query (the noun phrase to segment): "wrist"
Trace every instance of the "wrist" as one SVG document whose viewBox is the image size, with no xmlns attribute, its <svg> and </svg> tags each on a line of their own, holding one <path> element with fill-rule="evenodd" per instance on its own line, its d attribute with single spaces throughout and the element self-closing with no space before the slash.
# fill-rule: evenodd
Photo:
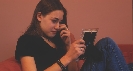
<svg viewBox="0 0 133 71">
<path fill-rule="evenodd" d="M 64 66 L 66 66 L 72 61 L 70 57 L 69 59 L 69 57 L 65 55 L 66 56 L 63 56 L 60 60 Z"/>
<path fill-rule="evenodd" d="M 57 63 L 59 65 L 62 70 L 63 71 L 67 71 L 66 65 L 65 67 L 62 62 L 59 60 L 55 63 Z"/>
</svg>

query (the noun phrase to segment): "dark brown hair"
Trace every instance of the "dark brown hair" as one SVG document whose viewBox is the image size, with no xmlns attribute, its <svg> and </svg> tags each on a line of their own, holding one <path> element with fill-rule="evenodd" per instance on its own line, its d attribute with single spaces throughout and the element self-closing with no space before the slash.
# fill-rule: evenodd
<svg viewBox="0 0 133 71">
<path fill-rule="evenodd" d="M 40 13 L 44 16 L 48 14 L 53 11 L 58 10 L 62 10 L 64 12 L 62 24 L 63 23 L 67 25 L 67 16 L 66 18 L 67 14 L 66 10 L 63 6 L 62 3 L 58 0 L 41 0 L 37 5 L 34 11 L 33 17 L 31 23 L 24 34 L 33 35 L 37 36 L 41 36 L 45 35 L 41 29 L 40 25 L 38 24 L 40 23 L 37 18 L 37 13 L 40 12 L 42 12 Z"/>
<path fill-rule="evenodd" d="M 60 1 L 61 0 L 41 0 L 37 5 L 34 11 L 33 17 L 31 22 L 29 26 L 25 32 L 24 34 L 28 35 L 39 36 L 43 36 L 49 40 L 50 40 L 55 43 L 55 44 L 57 47 L 59 51 L 63 53 L 62 55 L 65 54 L 66 51 L 65 44 L 61 38 L 59 34 L 60 34 L 60 32 L 56 32 L 58 33 L 52 38 L 50 38 L 46 35 L 45 34 L 42 30 L 40 26 L 40 22 L 38 21 L 37 16 L 38 12 L 41 12 L 42 15 L 45 16 L 50 13 L 56 10 L 62 10 L 64 14 L 63 17 L 63 19 L 61 23 L 66 24 L 66 25 L 68 28 L 67 23 L 67 13 L 66 9 L 65 9 Z"/>
</svg>

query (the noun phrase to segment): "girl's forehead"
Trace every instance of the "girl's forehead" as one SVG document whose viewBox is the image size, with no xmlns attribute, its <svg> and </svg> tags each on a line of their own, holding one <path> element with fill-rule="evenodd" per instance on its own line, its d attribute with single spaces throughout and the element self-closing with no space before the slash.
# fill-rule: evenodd
<svg viewBox="0 0 133 71">
<path fill-rule="evenodd" d="M 47 16 L 46 14 L 47 17 L 51 18 L 55 19 L 53 18 L 61 20 L 63 19 L 63 17 L 64 14 L 62 10 L 57 10 L 50 12 Z"/>
</svg>

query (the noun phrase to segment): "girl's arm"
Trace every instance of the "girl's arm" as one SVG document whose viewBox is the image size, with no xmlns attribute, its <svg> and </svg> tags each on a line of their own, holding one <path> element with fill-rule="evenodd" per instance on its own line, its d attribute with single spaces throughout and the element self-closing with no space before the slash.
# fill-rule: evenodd
<svg viewBox="0 0 133 71">
<path fill-rule="evenodd" d="M 84 45 L 84 41 L 81 39 L 79 40 L 78 40 L 71 44 L 70 47 L 67 52 L 60 60 L 61 62 L 65 67 L 69 64 L 74 63 L 71 61 L 75 61 L 80 55 L 84 54 L 85 49 L 84 51 L 84 49 L 87 47 Z M 34 57 L 26 56 L 22 57 L 21 56 L 20 62 L 21 60 L 22 67 L 22 71 L 37 71 L 36 65 L 34 59 Z M 61 67 L 56 63 L 55 63 L 49 67 L 43 71 L 62 71 Z M 82 51 L 81 49 L 82 47 Z"/>
<path fill-rule="evenodd" d="M 21 61 L 22 71 L 37 71 L 36 64 L 35 65 L 34 57 L 26 56 L 22 57 L 21 56 Z M 45 71 L 62 71 L 61 67 L 56 63 L 53 64 L 53 65 L 44 70 Z M 71 61 L 70 58 L 66 57 L 68 56 L 63 56 L 60 60 L 62 64 L 66 67 Z"/>
</svg>

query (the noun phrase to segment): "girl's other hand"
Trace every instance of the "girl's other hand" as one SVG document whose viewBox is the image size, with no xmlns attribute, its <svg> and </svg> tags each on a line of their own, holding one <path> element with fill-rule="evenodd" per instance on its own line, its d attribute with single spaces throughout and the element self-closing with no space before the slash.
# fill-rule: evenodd
<svg viewBox="0 0 133 71">
<path fill-rule="evenodd" d="M 62 39 L 68 47 L 69 45 L 70 47 L 71 41 L 70 36 L 70 32 L 66 26 L 65 24 L 60 24 L 60 32 L 61 30 L 60 35 Z"/>
<path fill-rule="evenodd" d="M 78 39 L 80 40 L 77 40 L 73 43 L 71 44 L 69 49 L 66 54 L 67 58 L 68 56 L 68 61 L 70 58 L 70 62 L 71 61 L 78 59 L 79 56 L 83 54 L 84 54 L 86 48 L 85 43 L 86 42 L 82 39 Z"/>
</svg>

